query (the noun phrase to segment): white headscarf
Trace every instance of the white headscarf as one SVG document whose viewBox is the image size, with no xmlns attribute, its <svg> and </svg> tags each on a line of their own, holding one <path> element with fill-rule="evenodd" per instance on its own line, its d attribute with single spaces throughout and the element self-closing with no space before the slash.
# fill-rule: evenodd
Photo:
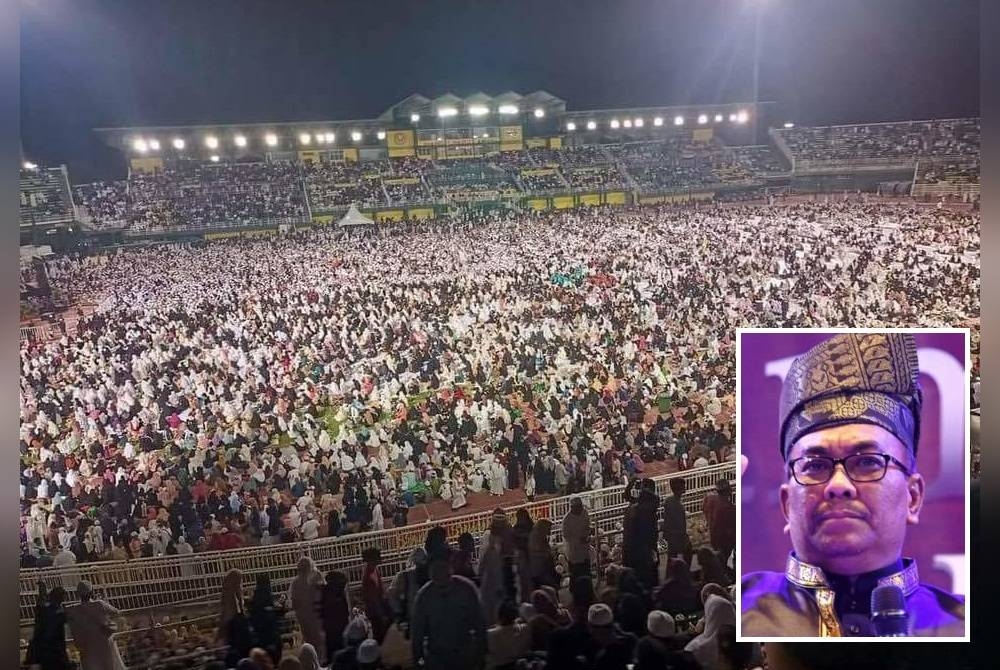
<svg viewBox="0 0 1000 670">
<path fill-rule="evenodd" d="M 704 632 L 693 639 L 686 645 L 685 650 L 691 652 L 698 661 L 703 670 L 715 670 L 720 667 L 719 662 L 719 648 L 718 639 L 722 627 L 726 625 L 735 625 L 735 607 L 733 603 L 718 595 L 712 594 L 705 602 L 705 623 Z"/>
</svg>

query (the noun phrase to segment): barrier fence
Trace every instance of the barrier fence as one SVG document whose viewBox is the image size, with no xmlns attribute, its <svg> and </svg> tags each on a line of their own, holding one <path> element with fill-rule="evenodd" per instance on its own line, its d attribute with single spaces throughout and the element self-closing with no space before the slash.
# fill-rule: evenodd
<svg viewBox="0 0 1000 670">
<path fill-rule="evenodd" d="M 294 578 L 299 557 L 310 555 L 323 573 L 335 569 L 344 571 L 353 587 L 360 582 L 362 568 L 361 551 L 370 546 L 378 547 L 382 555 L 381 572 L 389 578 L 403 568 L 413 548 L 423 545 L 427 530 L 434 525 L 444 525 L 452 541 L 466 531 L 477 537 L 490 526 L 492 510 L 445 520 L 334 538 L 187 555 L 82 564 L 66 568 L 36 568 L 20 570 L 20 622 L 29 626 L 34 618 L 38 581 L 44 581 L 50 588 L 59 585 L 67 589 L 67 606 L 75 603 L 75 586 L 80 579 L 90 580 L 97 595 L 126 613 L 198 603 L 212 604 L 218 600 L 223 578 L 230 569 L 241 570 L 244 592 L 252 592 L 258 574 L 269 573 L 275 593 L 281 593 Z M 686 480 L 686 492 L 682 500 L 689 516 L 700 514 L 703 496 L 723 477 L 735 480 L 735 467 L 732 462 L 654 477 L 659 496 L 669 495 L 669 480 L 680 476 Z M 590 512 L 592 523 L 601 534 L 620 532 L 621 516 L 626 506 L 623 485 L 578 494 Z M 513 524 L 516 509 L 525 507 L 533 519 L 549 519 L 555 521 L 550 540 L 555 547 L 562 541 L 560 520 L 569 511 L 570 495 L 508 508 L 506 512 Z"/>
</svg>

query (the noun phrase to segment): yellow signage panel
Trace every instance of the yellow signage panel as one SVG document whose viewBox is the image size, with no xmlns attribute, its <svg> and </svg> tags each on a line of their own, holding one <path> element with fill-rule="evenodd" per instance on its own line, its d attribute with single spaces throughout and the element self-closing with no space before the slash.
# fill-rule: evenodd
<svg viewBox="0 0 1000 670">
<path fill-rule="evenodd" d="M 580 203 L 583 205 L 593 206 L 600 205 L 600 194 L 586 194 L 580 196 Z"/>
<path fill-rule="evenodd" d="M 416 208 L 408 210 L 408 214 L 409 218 L 415 220 L 426 220 L 434 218 L 434 210 L 431 208 Z"/>
<path fill-rule="evenodd" d="M 352 147 L 343 149 L 343 160 L 349 162 L 358 162 L 358 149 Z"/>
<path fill-rule="evenodd" d="M 411 146 L 411 148 L 388 148 L 388 155 L 390 158 L 399 157 L 414 156 L 414 150 Z"/>
<path fill-rule="evenodd" d="M 552 202 L 554 207 L 557 209 L 573 208 L 574 204 L 574 200 L 573 196 L 558 196 L 552 198 Z"/>
<path fill-rule="evenodd" d="M 132 171 L 144 173 L 153 173 L 163 169 L 163 162 L 162 158 L 156 157 L 138 157 L 131 159 L 130 163 Z"/>
<path fill-rule="evenodd" d="M 333 215 L 313 215 L 312 219 L 313 223 L 320 224 L 329 224 L 333 222 Z"/>
<path fill-rule="evenodd" d="M 623 192 L 610 192 L 605 195 L 605 200 L 607 204 L 625 204 L 626 200 L 625 193 Z"/>
<path fill-rule="evenodd" d="M 229 238 L 238 237 L 240 236 L 240 232 L 236 231 L 236 232 L 209 233 L 204 233 L 204 240 L 213 240 Z"/>
<path fill-rule="evenodd" d="M 299 157 L 300 161 L 305 162 L 311 162 L 320 163 L 320 152 L 316 151 L 299 151 Z"/>
<path fill-rule="evenodd" d="M 561 149 L 563 146 L 563 139 L 560 137 L 553 137 L 549 139 L 549 148 L 556 149 Z"/>
<path fill-rule="evenodd" d="M 404 218 L 404 210 L 387 210 L 374 213 L 374 221 L 380 223 L 402 221 Z"/>
<path fill-rule="evenodd" d="M 640 196 L 639 200 L 641 204 L 656 204 L 664 202 L 664 196 Z M 608 194 L 608 202 L 612 203 L 610 196 L 613 194 Z"/>
<path fill-rule="evenodd" d="M 414 130 L 392 130 L 387 132 L 387 145 L 389 149 L 410 148 L 414 146 Z"/>
<path fill-rule="evenodd" d="M 547 199 L 527 199 L 527 206 L 535 210 L 545 210 L 549 208 L 549 204 Z"/>
<path fill-rule="evenodd" d="M 521 143 L 523 140 L 522 126 L 502 126 L 499 128 L 500 138 L 500 142 L 514 142 Z"/>
<path fill-rule="evenodd" d="M 703 128 L 701 129 L 694 129 L 693 134 L 692 140 L 696 142 L 710 142 L 713 137 L 713 128 Z"/>
<path fill-rule="evenodd" d="M 546 148 L 547 144 L 546 139 L 542 138 L 529 138 L 525 140 L 526 148 Z"/>
</svg>

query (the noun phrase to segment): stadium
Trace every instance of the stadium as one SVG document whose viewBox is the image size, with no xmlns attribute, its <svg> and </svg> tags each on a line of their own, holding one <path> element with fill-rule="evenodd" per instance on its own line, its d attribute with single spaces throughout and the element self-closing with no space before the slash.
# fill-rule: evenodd
<svg viewBox="0 0 1000 670">
<path fill-rule="evenodd" d="M 448 605 L 478 626 L 462 668 L 767 667 L 758 646 L 732 641 L 731 657 L 715 650 L 715 640 L 735 636 L 737 432 L 735 328 L 958 327 L 971 328 L 972 478 L 979 477 L 980 119 L 972 115 L 807 124 L 791 122 L 785 101 L 758 96 L 755 71 L 753 97 L 732 102 L 596 108 L 543 91 L 412 93 L 369 118 L 153 125 L 94 126 L 87 131 L 117 163 L 116 176 L 82 181 L 68 162 L 43 161 L 22 149 L 20 179 L 20 631 L 22 667 L 63 668 L 380 668 L 439 667 L 443 657 L 426 626 L 448 627 L 413 608 L 445 554 L 451 574 L 467 577 L 475 598 Z M 99 604 L 110 625 L 88 643 L 74 637 L 73 609 Z M 642 656 L 648 638 L 679 656 Z M 560 657 L 559 640 L 588 653 Z M 592 630 L 613 625 L 612 643 Z M 662 612 L 670 635 L 653 627 Z"/>
</svg>

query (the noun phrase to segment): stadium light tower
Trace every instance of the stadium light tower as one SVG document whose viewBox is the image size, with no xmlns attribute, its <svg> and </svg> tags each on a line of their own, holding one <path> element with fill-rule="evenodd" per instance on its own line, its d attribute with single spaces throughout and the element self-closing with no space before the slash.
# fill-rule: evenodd
<svg viewBox="0 0 1000 670">
<path fill-rule="evenodd" d="M 489 110 L 487 107 L 480 105 L 473 105 L 468 108 L 469 115 L 474 116 L 483 116 L 488 114 Z"/>
<path fill-rule="evenodd" d="M 680 126 L 684 124 L 684 117 L 679 115 L 674 117 L 674 125 L 676 126 Z"/>
<path fill-rule="evenodd" d="M 305 145 L 309 145 L 311 141 L 311 136 L 307 133 L 301 133 L 299 136 L 299 140 L 301 144 Z"/>
<path fill-rule="evenodd" d="M 210 156 L 210 158 L 211 161 L 216 163 L 219 162 L 220 159 L 218 155 L 214 155 Z"/>
<path fill-rule="evenodd" d="M 644 120 L 640 117 L 641 118 L 636 118 L 634 121 L 634 125 L 636 128 L 640 128 L 644 126 Z"/>
<path fill-rule="evenodd" d="M 155 139 L 151 139 L 148 141 L 149 147 L 152 151 L 160 151 L 160 142 Z"/>
<path fill-rule="evenodd" d="M 265 141 L 266 145 L 270 147 L 275 147 L 278 143 L 278 139 L 275 133 L 267 133 L 265 136 Z"/>
<path fill-rule="evenodd" d="M 566 126 L 567 131 L 575 131 L 576 129 L 576 124 L 573 122 L 569 122 Z"/>
<path fill-rule="evenodd" d="M 212 149 L 216 149 L 219 143 L 217 138 L 213 136 L 208 136 L 205 140 L 205 144 L 208 148 Z"/>
<path fill-rule="evenodd" d="M 653 119 L 654 126 L 659 127 L 663 125 L 663 118 L 658 116 Z"/>
<path fill-rule="evenodd" d="M 534 113 L 535 118 L 543 118 L 545 114 L 545 113 L 544 109 L 540 108 L 535 108 Z"/>
<path fill-rule="evenodd" d="M 458 111 L 455 107 L 443 107 L 438 109 L 438 117 L 445 118 L 457 115 Z"/>
<path fill-rule="evenodd" d="M 702 125 L 707 123 L 708 121 L 708 117 L 706 114 L 702 114 L 698 116 L 697 120 L 698 124 Z"/>
<path fill-rule="evenodd" d="M 385 131 L 378 131 L 377 134 L 377 139 L 380 140 L 384 140 L 386 136 L 386 135 Z"/>
<path fill-rule="evenodd" d="M 587 122 L 587 126 L 586 126 L 588 130 L 595 130 L 596 128 L 596 122 L 592 120 Z"/>
<path fill-rule="evenodd" d="M 620 125 L 620 122 L 616 119 L 612 119 L 610 122 L 610 128 L 614 129 L 618 129 Z"/>
<path fill-rule="evenodd" d="M 324 133 L 324 139 L 326 143 L 331 144 L 335 142 L 335 133 L 331 132 L 328 132 Z"/>
<path fill-rule="evenodd" d="M 759 143 L 757 138 L 758 126 L 759 104 L 759 78 L 760 56 L 760 42 L 761 24 L 764 2 L 764 0 L 751 0 L 755 12 L 754 21 L 754 42 L 753 75 L 752 79 L 753 93 L 752 143 L 755 145 Z"/>
<path fill-rule="evenodd" d="M 715 123 L 719 123 L 723 121 L 723 115 L 721 114 L 715 114 L 714 119 Z"/>
<path fill-rule="evenodd" d="M 351 133 L 351 137 L 352 141 L 357 142 L 358 142 L 362 139 L 362 135 L 359 131 L 355 131 Z"/>
<path fill-rule="evenodd" d="M 502 115 L 511 115 L 516 114 L 520 111 L 516 105 L 506 104 L 507 105 L 502 105 L 498 108 L 498 112 Z"/>
<path fill-rule="evenodd" d="M 135 151 L 139 153 L 146 153 L 148 150 L 148 144 L 143 138 L 137 138 L 133 141 L 132 146 Z"/>
<path fill-rule="evenodd" d="M 234 142 L 236 146 L 241 148 L 246 147 L 247 143 L 246 137 L 242 135 L 236 135 L 234 138 Z"/>
<path fill-rule="evenodd" d="M 631 128 L 632 126 L 632 121 L 629 119 L 625 119 L 622 125 L 626 128 Z"/>
<path fill-rule="evenodd" d="M 37 169 L 38 165 L 29 161 L 27 161 L 23 163 L 23 168 L 26 170 L 32 171 Z"/>
<path fill-rule="evenodd" d="M 172 146 L 177 150 L 183 150 L 185 146 L 185 141 L 180 138 L 174 138 L 172 142 Z"/>
<path fill-rule="evenodd" d="M 420 115 L 416 113 L 412 113 L 410 117 L 411 123 L 418 123 L 420 120 Z"/>
</svg>

